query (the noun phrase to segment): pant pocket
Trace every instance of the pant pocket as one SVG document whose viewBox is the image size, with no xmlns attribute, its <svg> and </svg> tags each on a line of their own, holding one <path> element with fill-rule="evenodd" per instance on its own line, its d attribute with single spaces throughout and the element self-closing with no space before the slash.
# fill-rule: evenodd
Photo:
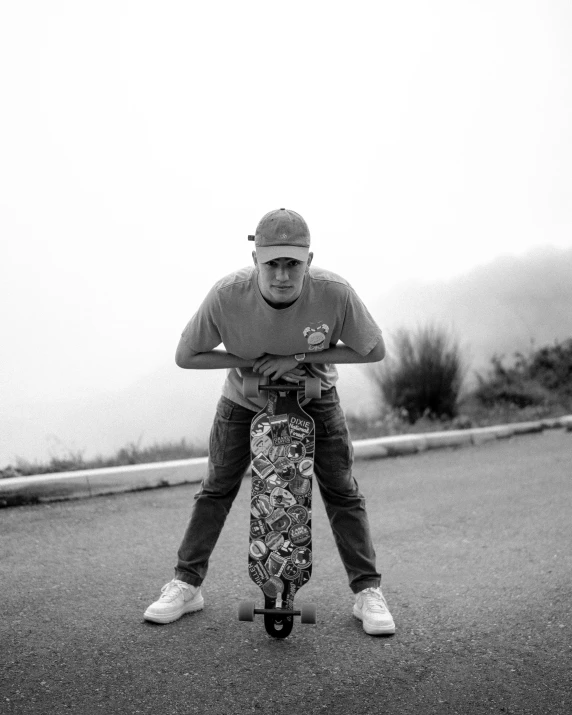
<svg viewBox="0 0 572 715">
<path fill-rule="evenodd" d="M 230 420 L 232 415 L 233 406 L 226 400 L 222 397 L 217 406 L 215 417 L 211 430 L 209 440 L 209 455 L 213 464 L 220 466 L 224 465 L 225 456 L 225 452 L 228 440 Z"/>
<path fill-rule="evenodd" d="M 347 472 L 351 467 L 353 460 L 353 450 L 346 421 L 342 411 L 338 409 L 334 414 L 323 420 L 323 429 L 317 434 L 316 455 L 316 459 L 331 473 Z"/>
</svg>

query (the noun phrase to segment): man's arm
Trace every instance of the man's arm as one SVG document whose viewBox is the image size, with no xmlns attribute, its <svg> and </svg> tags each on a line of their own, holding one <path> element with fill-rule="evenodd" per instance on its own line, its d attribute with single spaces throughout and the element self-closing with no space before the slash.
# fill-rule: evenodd
<svg viewBox="0 0 572 715">
<path fill-rule="evenodd" d="M 338 364 L 361 363 L 368 363 L 381 361 L 386 355 L 385 346 L 382 336 L 379 341 L 369 353 L 364 356 L 352 349 L 342 343 L 336 345 L 321 351 L 307 353 L 303 363 L 329 363 Z"/>
<path fill-rule="evenodd" d="M 255 361 L 251 359 L 244 359 L 225 351 L 217 349 L 205 352 L 196 352 L 191 349 L 182 337 L 176 350 L 175 362 L 179 367 L 187 369 L 207 369 L 242 368 L 252 368 Z M 281 375 L 282 379 L 288 382 L 297 383 L 304 377 L 304 369 L 295 361 L 294 367 Z"/>
<path fill-rule="evenodd" d="M 379 341 L 368 354 L 364 356 L 343 344 L 339 344 L 321 351 L 307 353 L 302 362 L 306 364 L 317 363 L 349 364 L 354 363 L 366 363 L 377 362 L 383 359 L 385 355 L 385 346 L 382 336 Z M 273 380 L 277 380 L 296 366 L 301 364 L 292 356 L 265 355 L 252 362 L 254 371 L 266 376 L 270 376 Z"/>
<path fill-rule="evenodd" d="M 182 337 L 178 345 L 175 358 L 177 366 L 187 369 L 218 369 L 238 367 L 252 367 L 254 361 L 241 358 L 225 351 L 221 349 L 217 349 L 206 352 L 195 352 Z"/>
</svg>

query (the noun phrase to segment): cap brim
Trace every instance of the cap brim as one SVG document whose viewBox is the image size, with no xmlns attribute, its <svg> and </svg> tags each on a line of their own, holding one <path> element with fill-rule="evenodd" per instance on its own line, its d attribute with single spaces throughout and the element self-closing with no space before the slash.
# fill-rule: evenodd
<svg viewBox="0 0 572 715">
<path fill-rule="evenodd" d="M 257 259 L 263 263 L 282 257 L 295 259 L 303 261 L 307 260 L 309 255 L 309 247 L 294 246 L 288 245 L 278 245 L 276 246 L 269 246 L 267 247 L 257 246 L 256 251 Z"/>
</svg>

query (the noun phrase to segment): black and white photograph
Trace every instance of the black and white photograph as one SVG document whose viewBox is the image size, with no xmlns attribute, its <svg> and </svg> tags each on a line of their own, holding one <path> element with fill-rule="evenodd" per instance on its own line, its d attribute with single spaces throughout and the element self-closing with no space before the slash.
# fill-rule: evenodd
<svg viewBox="0 0 572 715">
<path fill-rule="evenodd" d="M 568 715 L 572 710 L 572 6 L 569 0 L 291 0 L 287 3 L 264 0 L 12 0 L 0 8 L 0 714 L 318 715 Z"/>
</svg>

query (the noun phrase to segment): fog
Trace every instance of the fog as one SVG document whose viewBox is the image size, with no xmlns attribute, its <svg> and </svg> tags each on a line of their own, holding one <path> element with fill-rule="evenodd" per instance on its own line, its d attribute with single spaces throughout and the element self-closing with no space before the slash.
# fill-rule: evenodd
<svg viewBox="0 0 572 715">
<path fill-rule="evenodd" d="M 421 319 L 426 303 L 434 303 L 436 316 L 464 324 L 462 336 L 477 363 L 486 352 L 541 339 L 539 327 L 552 324 L 552 297 L 541 300 L 526 279 L 513 298 L 491 281 L 477 301 L 467 303 L 461 283 L 474 271 L 500 259 L 523 259 L 536 249 L 531 266 L 541 265 L 540 256 L 572 247 L 572 49 L 572 7 L 569 3 L 434 1 L 341 3 L 291 1 L 287 8 L 267 2 L 112 2 L 87 3 L 23 1 L 0 8 L 0 52 L 3 111 L 0 115 L 0 279 L 0 462 L 80 449 L 95 454 L 127 440 L 204 435 L 202 390 L 211 409 L 223 375 L 191 376 L 175 369 L 172 360 L 179 333 L 211 285 L 222 276 L 251 261 L 247 238 L 264 212 L 284 205 L 302 213 L 310 225 L 316 264 L 341 274 L 352 283 L 389 335 L 398 323 Z M 365 411 L 373 409 L 366 389 L 357 398 L 358 371 L 348 368 L 346 399 Z M 503 309 L 503 332 L 490 318 Z"/>
<path fill-rule="evenodd" d="M 532 252 L 522 257 L 503 257 L 472 270 L 457 279 L 422 283 L 409 282 L 395 287 L 370 303 L 371 311 L 383 329 L 390 359 L 392 340 L 399 328 L 412 329 L 432 321 L 447 329 L 459 344 L 467 367 L 466 389 L 470 388 L 476 371 L 486 372 L 493 354 L 504 355 L 509 361 L 517 350 L 523 352 L 572 337 L 572 250 L 553 249 Z M 172 355 L 163 365 L 124 388 L 92 398 L 54 401 L 33 401 L 8 410 L 0 410 L 0 429 L 6 446 L 0 454 L 0 464 L 21 457 L 29 460 L 80 453 L 87 457 L 110 454 L 128 444 L 147 445 L 184 438 L 198 446 L 205 446 L 225 371 L 191 371 L 177 368 Z M 383 406 L 379 396 L 367 374 L 367 366 L 340 366 L 339 393 L 347 413 L 373 418 Z M 171 353 L 178 339 L 174 336 Z"/>
</svg>

